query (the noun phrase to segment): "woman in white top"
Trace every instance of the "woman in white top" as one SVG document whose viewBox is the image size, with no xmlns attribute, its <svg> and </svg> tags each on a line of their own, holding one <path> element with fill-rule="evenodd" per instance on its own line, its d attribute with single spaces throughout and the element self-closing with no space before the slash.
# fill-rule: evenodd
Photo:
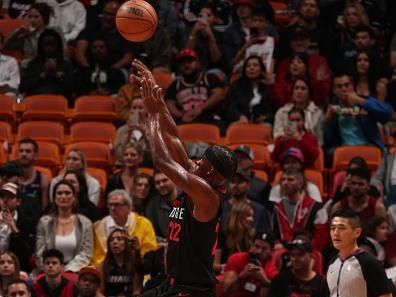
<svg viewBox="0 0 396 297">
<path fill-rule="evenodd" d="M 54 206 L 51 214 L 41 217 L 37 227 L 36 250 L 35 254 L 36 260 L 36 269 L 41 272 L 42 266 L 42 255 L 45 250 L 55 248 L 59 250 L 64 254 L 65 266 L 65 271 L 77 272 L 83 267 L 89 264 L 91 260 L 93 249 L 93 237 L 92 224 L 90 220 L 84 216 L 76 213 L 77 208 L 77 204 L 75 188 L 69 181 L 61 180 L 54 187 Z"/>
<path fill-rule="evenodd" d="M 65 158 L 65 162 L 63 171 L 56 177 L 51 180 L 49 193 L 50 197 L 50 201 L 53 201 L 53 193 L 54 185 L 63 178 L 65 172 L 70 171 L 77 171 L 81 170 L 85 173 L 88 187 L 88 194 L 89 200 L 97 206 L 99 201 L 100 195 L 100 185 L 98 181 L 87 173 L 87 163 L 85 155 L 82 151 L 76 148 L 71 148 L 67 153 Z"/>
<path fill-rule="evenodd" d="M 292 88 L 292 98 L 291 102 L 286 104 L 277 111 L 275 115 L 274 127 L 273 130 L 274 138 L 284 135 L 289 123 L 288 117 L 288 113 L 294 108 L 298 108 L 304 110 L 305 116 L 305 127 L 306 131 L 312 132 L 317 138 L 320 145 L 324 144 L 323 143 L 323 132 L 322 130 L 323 114 L 322 110 L 312 101 L 312 96 L 313 92 L 311 87 L 308 81 L 300 78 L 294 81 Z"/>
</svg>

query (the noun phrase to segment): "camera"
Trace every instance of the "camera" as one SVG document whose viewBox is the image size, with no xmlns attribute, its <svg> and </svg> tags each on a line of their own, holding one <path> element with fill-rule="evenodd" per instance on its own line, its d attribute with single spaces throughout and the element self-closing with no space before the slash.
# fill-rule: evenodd
<svg viewBox="0 0 396 297">
<path fill-rule="evenodd" d="M 251 38 L 258 37 L 259 34 L 258 29 L 259 28 L 254 27 L 252 28 L 250 28 L 250 36 Z"/>
</svg>

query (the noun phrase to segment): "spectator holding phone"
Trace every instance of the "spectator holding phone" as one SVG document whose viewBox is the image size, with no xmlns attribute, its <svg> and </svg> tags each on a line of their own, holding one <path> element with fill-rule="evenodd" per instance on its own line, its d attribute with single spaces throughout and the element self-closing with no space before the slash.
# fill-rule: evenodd
<svg viewBox="0 0 396 297">
<path fill-rule="evenodd" d="M 322 130 L 323 114 L 322 110 L 312 101 L 313 92 L 312 88 L 308 80 L 301 78 L 299 78 L 294 81 L 292 88 L 292 95 L 291 102 L 286 104 L 276 112 L 274 126 L 273 130 L 274 138 L 284 135 L 289 125 L 289 114 L 291 110 L 297 108 L 303 111 L 305 120 L 304 123 L 304 130 L 314 133 L 320 144 L 323 144 L 323 132 Z"/>
<path fill-rule="evenodd" d="M 252 26 L 250 29 L 250 36 L 240 50 L 236 54 L 234 60 L 235 67 L 234 65 L 233 73 L 240 73 L 242 65 L 244 60 L 252 55 L 259 56 L 264 64 L 268 74 L 273 74 L 274 70 L 274 61 L 273 57 L 275 48 L 275 41 L 273 37 L 267 35 L 267 27 L 268 23 L 266 15 L 264 11 L 258 10 L 252 13 Z"/>
<path fill-rule="evenodd" d="M 263 293 L 268 290 L 268 287 L 273 277 L 278 274 L 277 269 L 271 258 L 272 251 L 275 241 L 274 237 L 269 233 L 262 233 L 256 235 L 252 246 L 248 252 L 242 252 L 231 255 L 228 260 L 226 266 L 223 281 L 224 291 L 226 295 L 230 297 L 243 296 L 247 296 L 256 297 L 263 296 Z"/>
<path fill-rule="evenodd" d="M 285 134 L 278 136 L 275 140 L 275 146 L 274 150 L 271 155 L 272 159 L 276 162 L 280 162 L 286 151 L 292 147 L 300 149 L 303 154 L 305 168 L 309 168 L 312 167 L 319 154 L 319 146 L 318 141 L 315 135 L 311 132 L 306 130 L 304 123 L 305 119 L 304 111 L 298 108 L 294 108 L 289 111 L 288 116 L 288 123 L 285 129 Z"/>
<path fill-rule="evenodd" d="M 190 48 L 194 49 L 197 53 L 203 69 L 219 68 L 222 57 L 221 42 L 221 35 L 213 29 L 217 15 L 216 14 L 216 10 L 213 4 L 204 4 L 200 10 L 199 17 L 194 25 L 190 34 L 187 41 L 185 48 Z"/>
</svg>

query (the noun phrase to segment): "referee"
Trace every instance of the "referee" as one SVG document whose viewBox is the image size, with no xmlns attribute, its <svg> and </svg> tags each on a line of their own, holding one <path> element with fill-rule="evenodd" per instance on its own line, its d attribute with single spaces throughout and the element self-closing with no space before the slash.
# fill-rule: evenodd
<svg viewBox="0 0 396 297">
<path fill-rule="evenodd" d="M 333 214 L 331 222 L 331 229 L 330 233 L 333 245 L 339 252 L 338 256 L 330 264 L 327 274 L 327 280 L 331 297 L 392 297 L 392 284 L 386 275 L 383 267 L 375 258 L 357 247 L 357 238 L 361 235 L 362 229 L 359 216 L 354 212 L 349 210 L 341 209 Z"/>
</svg>

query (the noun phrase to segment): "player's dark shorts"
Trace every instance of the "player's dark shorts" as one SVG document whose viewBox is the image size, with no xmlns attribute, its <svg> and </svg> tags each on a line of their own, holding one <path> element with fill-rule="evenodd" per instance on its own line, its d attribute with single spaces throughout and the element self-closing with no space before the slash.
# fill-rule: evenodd
<svg viewBox="0 0 396 297">
<path fill-rule="evenodd" d="M 160 286 L 148 291 L 141 295 L 141 297 L 216 297 L 214 289 L 208 290 L 195 290 L 187 289 L 183 286 L 179 286 L 175 283 L 171 284 L 172 283 L 168 277 Z"/>
</svg>

